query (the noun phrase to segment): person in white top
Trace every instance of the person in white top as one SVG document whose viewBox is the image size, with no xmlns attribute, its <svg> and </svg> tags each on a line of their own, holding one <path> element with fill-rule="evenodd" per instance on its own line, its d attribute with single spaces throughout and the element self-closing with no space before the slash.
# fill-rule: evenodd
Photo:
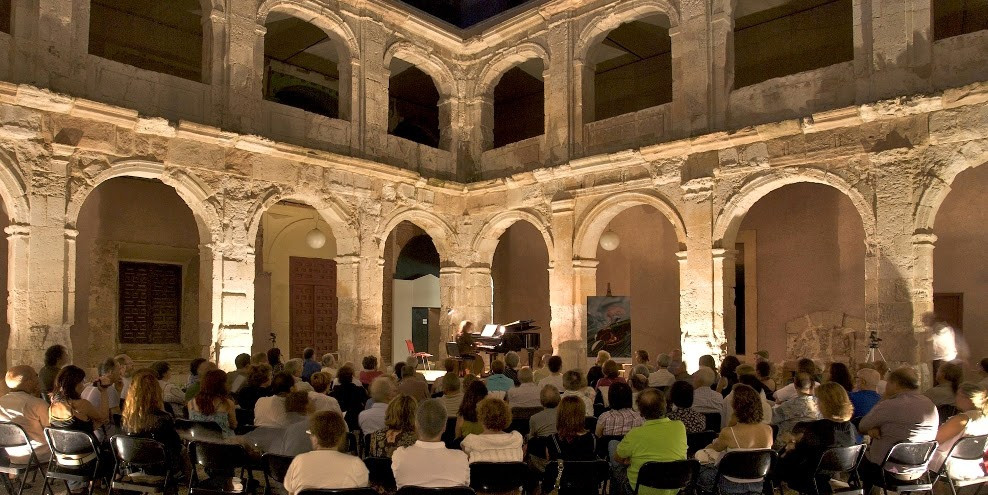
<svg viewBox="0 0 988 495">
<path fill-rule="evenodd" d="M 357 457 L 339 452 L 339 448 L 346 435 L 346 425 L 342 416 L 334 411 L 323 411 L 312 415 L 309 424 L 309 433 L 314 451 L 300 454 L 294 458 L 288 470 L 283 483 L 285 490 L 291 495 L 296 495 L 302 491 L 312 489 L 339 489 L 369 487 L 369 472 L 363 462 Z"/>
<path fill-rule="evenodd" d="M 519 370 L 518 375 L 520 385 L 507 391 L 506 399 L 512 408 L 522 408 L 541 407 L 540 396 L 541 389 L 533 382 L 534 378 L 534 374 L 530 367 L 525 366 Z"/>
<path fill-rule="evenodd" d="M 672 385 L 676 381 L 674 375 L 667 370 L 671 362 L 670 356 L 666 354 L 660 354 L 656 360 L 656 370 L 648 375 L 648 383 L 650 387 L 667 387 Z"/>
<path fill-rule="evenodd" d="M 171 411 L 177 414 L 182 411 L 186 403 L 184 392 L 175 384 L 171 382 L 170 366 L 167 362 L 161 361 L 153 362 L 150 368 L 155 372 L 162 390 L 162 397 L 165 404 L 171 405 Z"/>
<path fill-rule="evenodd" d="M 342 414 L 342 410 L 337 399 L 326 394 L 333 379 L 331 375 L 325 372 L 315 372 L 310 378 L 310 384 L 314 390 L 307 393 L 312 404 L 314 412 L 325 411 L 335 411 Z"/>
<path fill-rule="evenodd" d="M 9 421 L 22 427 L 27 435 L 30 443 L 30 447 L 5 449 L 7 454 L 14 463 L 27 463 L 32 449 L 40 462 L 47 462 L 50 456 L 50 451 L 43 432 L 45 428 L 50 426 L 48 410 L 48 403 L 39 397 L 41 390 L 41 384 L 37 373 L 29 365 L 12 366 L 6 373 L 5 382 L 10 391 L 0 398 L 0 421 Z"/>
<path fill-rule="evenodd" d="M 932 362 L 932 374 L 936 377 L 939 366 L 943 363 L 952 361 L 958 359 L 958 354 L 956 338 L 954 329 L 949 325 L 944 322 L 937 320 L 935 313 L 928 312 L 922 315 L 922 321 L 930 335 L 927 340 L 930 344 L 930 358 Z"/>
<path fill-rule="evenodd" d="M 721 394 L 711 389 L 711 386 L 716 379 L 716 375 L 713 369 L 703 366 L 696 371 L 693 376 L 694 396 L 693 409 L 701 413 L 722 413 L 724 400 Z"/>
<path fill-rule="evenodd" d="M 434 488 L 461 486 L 469 486 L 470 473 L 467 455 L 463 451 L 447 449 L 441 438 L 447 422 L 447 413 L 445 407 L 439 399 L 429 399 L 421 403 L 416 410 L 416 432 L 418 439 L 414 445 L 407 447 L 399 447 L 392 456 L 392 470 L 398 487 L 411 486 Z"/>
<path fill-rule="evenodd" d="M 289 393 L 293 391 L 294 383 L 293 378 L 289 373 L 281 372 L 276 374 L 272 380 L 271 387 L 272 396 L 259 398 L 255 404 L 254 410 L 255 414 L 254 425 L 258 427 L 264 427 L 283 428 L 289 426 L 290 420 L 287 414 L 285 406 L 285 398 Z"/>
<path fill-rule="evenodd" d="M 795 387 L 791 379 L 788 384 L 778 390 L 774 393 L 775 403 L 778 405 L 798 396 L 799 392 Z M 797 361 L 797 368 L 795 373 L 803 372 L 815 377 L 818 375 L 818 369 L 816 364 L 812 359 L 806 358 L 802 358 Z M 812 394 L 819 382 L 814 380 L 810 393 Z"/>
<path fill-rule="evenodd" d="M 126 397 L 127 392 L 130 386 L 131 380 L 136 368 L 134 361 L 126 354 L 118 354 L 114 358 L 121 376 L 121 380 L 116 387 L 119 396 L 122 402 Z"/>
<path fill-rule="evenodd" d="M 570 370 L 563 374 L 563 384 L 565 389 L 562 394 L 563 398 L 570 396 L 578 397 L 584 403 L 587 417 L 593 416 L 593 404 L 595 397 L 595 390 L 587 386 L 584 375 L 577 370 Z"/>
<path fill-rule="evenodd" d="M 939 426 L 936 437 L 938 447 L 930 464 L 930 470 L 936 472 L 947 462 L 947 473 L 954 480 L 965 480 L 977 478 L 984 476 L 984 471 L 982 465 L 982 459 L 969 460 L 953 459 L 947 460 L 947 456 L 954 444 L 963 437 L 967 437 L 988 434 L 988 390 L 979 384 L 971 382 L 965 382 L 960 385 L 956 394 L 956 401 L 957 407 L 960 412 Z"/>
<path fill-rule="evenodd" d="M 381 376 L 374 379 L 370 387 L 370 393 L 374 403 L 371 408 L 365 410 L 359 413 L 358 418 L 358 422 L 362 434 L 369 434 L 385 428 L 385 421 L 387 408 L 392 399 L 397 395 L 397 385 L 393 377 L 389 376 Z"/>
<path fill-rule="evenodd" d="M 111 414 L 120 414 L 120 397 L 119 392 L 116 386 L 121 380 L 121 373 L 116 361 L 112 358 L 108 358 L 101 363 L 98 369 L 99 377 L 99 381 L 114 384 L 107 389 L 107 400 L 110 402 L 108 406 Z M 96 387 L 95 382 L 87 385 L 83 390 L 81 397 L 91 403 L 96 409 L 101 410 L 106 407 L 102 402 L 100 390 Z"/>
<path fill-rule="evenodd" d="M 557 356 L 552 356 L 547 360 L 546 368 L 550 374 L 538 382 L 539 391 L 547 385 L 554 385 L 558 390 L 563 390 L 563 380 L 561 371 L 563 363 L 561 357 Z"/>
<path fill-rule="evenodd" d="M 465 437 L 461 444 L 462 449 L 468 456 L 470 463 L 479 462 L 521 462 L 523 458 L 523 439 L 520 433 L 514 430 L 507 434 L 503 431 L 510 425 L 511 419 L 510 409 L 504 400 L 489 397 L 481 401 L 477 407 L 478 420 L 483 427 L 483 432 L 479 434 L 470 434 Z"/>
</svg>

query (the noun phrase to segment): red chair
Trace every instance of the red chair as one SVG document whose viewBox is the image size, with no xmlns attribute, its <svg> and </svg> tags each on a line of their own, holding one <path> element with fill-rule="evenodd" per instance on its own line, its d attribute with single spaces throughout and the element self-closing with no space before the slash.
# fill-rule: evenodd
<svg viewBox="0 0 988 495">
<path fill-rule="evenodd" d="M 405 341 L 409 355 L 421 361 L 425 369 L 431 369 L 431 365 L 429 359 L 433 357 L 433 355 L 429 353 L 423 352 L 416 352 L 413 341 L 405 339 Z"/>
</svg>

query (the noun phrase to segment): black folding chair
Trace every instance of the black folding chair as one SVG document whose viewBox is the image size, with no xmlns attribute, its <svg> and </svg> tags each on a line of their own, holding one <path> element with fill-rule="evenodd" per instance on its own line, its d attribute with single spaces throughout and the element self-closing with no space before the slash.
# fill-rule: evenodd
<svg viewBox="0 0 988 495">
<path fill-rule="evenodd" d="M 824 450 L 813 473 L 809 478 L 800 473 L 799 478 L 806 480 L 806 484 L 788 487 L 804 494 L 813 495 L 819 495 L 825 493 L 831 493 L 835 495 L 864 495 L 858 471 L 858 467 L 865 455 L 866 449 L 865 443 L 846 447 L 835 447 Z M 848 478 L 847 487 L 836 489 L 831 492 L 821 491 L 821 483 L 829 484 L 833 476 L 845 474 Z"/>
<path fill-rule="evenodd" d="M 52 452 L 45 474 L 45 480 L 41 495 L 49 494 L 54 495 L 54 490 L 51 484 L 51 480 L 60 480 L 65 484 L 66 490 L 70 492 L 69 483 L 72 482 L 88 484 L 88 494 L 92 495 L 96 482 L 104 478 L 101 474 L 100 450 L 94 438 L 86 432 L 53 428 L 45 428 L 44 433 Z"/>
<path fill-rule="evenodd" d="M 111 495 L 114 490 L 121 490 L 145 493 L 165 493 L 171 486 L 169 463 L 165 447 L 162 443 L 152 439 L 122 435 L 116 435 L 111 438 L 111 446 L 115 460 L 114 469 L 110 479 L 110 484 L 107 495 Z"/>
<path fill-rule="evenodd" d="M 218 424 L 214 422 L 200 421 L 195 421 L 183 419 L 175 419 L 175 427 L 181 438 L 187 442 L 196 441 L 201 441 L 219 443 L 223 442 L 223 435 L 222 430 Z"/>
<path fill-rule="evenodd" d="M 257 482 L 253 480 L 247 467 L 251 465 L 250 459 L 245 449 L 241 445 L 195 441 L 189 445 L 189 456 L 193 467 L 189 481 L 189 495 L 238 495 L 246 493 L 253 493 L 257 487 Z M 200 480 L 199 473 L 199 467 L 203 470 L 206 476 Z"/>
<path fill-rule="evenodd" d="M 295 457 L 269 453 L 262 454 L 262 463 L 264 467 L 265 490 L 265 494 L 271 494 L 271 481 L 283 483 L 288 470 Z"/>
<path fill-rule="evenodd" d="M 693 491 L 700 466 L 699 462 L 693 459 L 685 460 L 664 462 L 650 461 L 643 464 L 639 470 L 634 489 L 636 495 L 641 487 L 646 487 L 656 489 L 685 491 L 688 493 Z"/>
<path fill-rule="evenodd" d="M 396 490 L 396 483 L 391 465 L 391 458 L 385 457 L 367 457 L 363 460 L 369 472 L 369 481 L 372 486 L 379 486 L 389 491 Z"/>
<path fill-rule="evenodd" d="M 904 442 L 893 445 L 882 464 L 882 474 L 879 486 L 886 495 L 890 491 L 897 493 L 927 491 L 933 494 L 931 477 L 927 468 L 937 445 L 936 441 L 928 442 Z"/>
<path fill-rule="evenodd" d="M 596 443 L 596 454 L 599 459 L 609 459 L 609 445 L 611 441 L 622 441 L 625 435 L 605 435 L 600 437 L 599 437 Z"/>
<path fill-rule="evenodd" d="M 455 444 L 456 438 L 455 428 L 457 419 L 456 417 L 447 417 L 446 427 L 441 437 L 442 441 L 443 441 L 447 448 L 454 448 L 453 445 Z"/>
<path fill-rule="evenodd" d="M 9 495 L 21 495 L 27 482 L 28 473 L 35 475 L 41 470 L 41 464 L 33 449 L 29 438 L 21 426 L 10 422 L 0 422 L 0 478 Z M 8 449 L 17 449 L 28 453 L 27 462 L 13 462 L 6 451 Z M 16 490 L 8 475 L 13 475 L 18 484 Z"/>
<path fill-rule="evenodd" d="M 953 495 L 957 495 L 958 489 L 977 484 L 978 488 L 974 495 L 979 494 L 983 486 L 988 483 L 988 476 L 983 476 L 971 479 L 954 479 L 949 474 L 949 463 L 958 461 L 975 464 L 983 461 L 988 445 L 988 435 L 961 437 L 950 449 L 945 461 L 939 471 L 935 473 L 933 483 L 943 480 L 947 483 Z"/>
<path fill-rule="evenodd" d="M 748 480 L 756 480 L 770 484 L 766 493 L 775 492 L 772 484 L 767 475 L 777 455 L 775 451 L 770 449 L 760 449 L 756 450 L 746 450 L 725 452 L 719 461 L 715 488 L 720 494 L 720 483 L 724 477 Z M 764 491 L 760 489 L 751 493 L 760 494 Z"/>
<path fill-rule="evenodd" d="M 512 408 L 512 420 L 507 430 L 508 431 L 518 431 L 524 438 L 529 434 L 530 428 L 530 417 L 544 409 L 541 407 L 528 407 L 526 408 Z"/>
<path fill-rule="evenodd" d="M 504 463 L 486 462 L 475 462 L 470 465 L 470 487 L 479 492 L 506 492 L 521 489 L 524 483 L 528 472 L 528 466 L 522 462 L 508 462 Z"/>
<path fill-rule="evenodd" d="M 564 495 L 573 494 L 600 493 L 601 488 L 608 480 L 610 475 L 608 462 L 604 460 L 594 460 L 590 461 L 563 461 L 563 472 L 560 481 L 559 494 Z M 553 486 L 558 476 L 558 462 L 550 461 L 546 467 L 543 487 Z M 549 492 L 545 489 L 544 494 Z"/>
<path fill-rule="evenodd" d="M 696 452 L 708 446 L 716 439 L 719 434 L 715 431 L 702 431 L 704 432 L 690 433 L 687 434 L 687 456 L 691 459 L 696 453 Z"/>
<path fill-rule="evenodd" d="M 720 413 L 703 413 L 705 420 L 706 425 L 705 428 L 706 431 L 710 431 L 719 432 L 721 429 L 721 422 L 722 418 Z"/>
<path fill-rule="evenodd" d="M 372 488 L 366 487 L 361 488 L 328 489 L 309 489 L 300 491 L 297 495 L 378 495 L 378 492 Z"/>
<path fill-rule="evenodd" d="M 430 488 L 414 486 L 405 486 L 398 490 L 396 495 L 476 495 L 476 491 L 469 487 L 462 486 L 443 488 Z"/>
</svg>

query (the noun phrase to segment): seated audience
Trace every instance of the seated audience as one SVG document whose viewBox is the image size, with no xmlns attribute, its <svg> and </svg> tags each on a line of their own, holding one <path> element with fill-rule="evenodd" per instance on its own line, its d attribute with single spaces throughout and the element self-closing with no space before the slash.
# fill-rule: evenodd
<svg viewBox="0 0 988 495">
<path fill-rule="evenodd" d="M 443 393 L 439 400 L 444 406 L 447 412 L 447 417 L 452 418 L 456 417 L 463 400 L 464 394 L 461 388 L 461 381 L 455 373 L 447 373 L 437 382 L 442 385 Z"/>
<path fill-rule="evenodd" d="M 488 396 L 488 391 L 485 384 L 480 380 L 475 380 L 469 384 L 466 389 L 458 411 L 455 429 L 455 434 L 456 438 L 462 438 L 471 434 L 478 434 L 483 432 L 483 427 L 478 418 L 477 413 L 477 405 Z"/>
<path fill-rule="evenodd" d="M 299 358 L 293 358 L 284 363 L 284 372 L 285 372 L 291 375 L 295 383 L 294 388 L 297 390 L 307 392 L 312 391 L 312 387 L 307 382 L 303 381 L 301 377 L 304 365 L 303 360 Z"/>
<path fill-rule="evenodd" d="M 38 375 L 30 366 L 24 365 L 10 367 L 6 374 L 5 383 L 10 391 L 0 398 L 0 421 L 7 421 L 18 425 L 24 429 L 30 443 L 30 447 L 12 448 L 5 449 L 7 455 L 12 462 L 22 464 L 28 462 L 32 449 L 39 462 L 45 463 L 50 458 L 50 450 L 44 435 L 44 428 L 50 427 L 47 402 L 39 397 L 41 393 L 41 383 Z"/>
<path fill-rule="evenodd" d="M 458 377 L 456 370 L 456 361 L 451 358 L 447 358 L 442 361 L 443 367 L 446 372 L 443 376 L 436 379 L 434 381 L 432 389 L 434 395 L 444 391 L 443 380 L 446 376 L 451 374 Z"/>
<path fill-rule="evenodd" d="M 771 448 L 773 441 L 772 428 L 762 422 L 763 410 L 760 395 L 750 386 L 743 384 L 736 384 L 733 389 L 732 401 L 736 422 L 721 431 L 717 439 L 705 449 L 711 451 L 712 455 L 718 456 L 726 450 L 749 449 L 764 449 Z M 724 493 L 761 492 L 763 483 L 741 483 L 721 478 L 719 486 L 715 486 L 717 475 L 716 465 L 711 464 L 703 464 L 697 485 L 703 490 L 709 492 L 719 490 Z"/>
<path fill-rule="evenodd" d="M 123 400 L 125 400 L 127 391 L 129 388 L 133 375 L 137 370 L 134 362 L 132 358 L 126 354 L 118 354 L 113 358 L 117 365 L 117 368 L 122 379 L 116 383 L 115 387 L 117 390 L 121 399 L 120 407 L 123 407 Z"/>
<path fill-rule="evenodd" d="M 309 422 L 309 428 L 313 451 L 300 454 L 293 459 L 283 482 L 285 490 L 292 495 L 296 495 L 303 490 L 314 489 L 338 489 L 367 487 L 369 483 L 369 473 L 365 465 L 359 458 L 338 451 L 346 436 L 346 423 L 338 413 L 331 411 L 314 413 Z"/>
<path fill-rule="evenodd" d="M 54 390 L 54 382 L 57 375 L 61 368 L 70 363 L 67 349 L 64 346 L 56 344 L 48 347 L 45 352 L 44 357 L 44 366 L 39 370 L 38 374 L 41 385 L 41 389 L 42 393 L 49 394 Z"/>
<path fill-rule="evenodd" d="M 961 365 L 953 362 L 945 362 L 939 366 L 937 372 L 936 381 L 937 385 L 927 390 L 924 394 L 927 397 L 937 406 L 948 405 L 956 405 L 956 397 L 959 387 L 963 380 L 963 369 Z"/>
<path fill-rule="evenodd" d="M 256 352 L 251 357 L 251 365 L 268 364 L 267 356 L 266 352 Z"/>
<path fill-rule="evenodd" d="M 772 392 L 773 396 L 768 398 L 774 400 L 774 393 L 777 388 L 776 382 L 772 376 L 773 374 L 773 370 L 772 363 L 766 360 L 759 360 L 755 366 L 758 379 L 766 388 Z"/>
<path fill-rule="evenodd" d="M 558 356 L 549 356 L 546 365 L 546 370 L 548 371 L 548 375 L 541 379 L 538 383 L 540 389 L 547 385 L 552 385 L 561 391 L 563 388 L 562 365 L 563 365 L 562 358 Z"/>
<path fill-rule="evenodd" d="M 534 382 L 534 375 L 532 371 L 529 367 L 525 366 L 518 373 L 519 385 L 507 391 L 506 398 L 512 408 L 528 408 L 541 407 L 540 398 L 540 390 Z"/>
<path fill-rule="evenodd" d="M 227 377 L 223 370 L 213 369 L 204 373 L 200 380 L 199 392 L 187 405 L 189 412 L 189 419 L 193 421 L 211 422 L 216 424 L 220 427 L 224 438 L 232 437 L 237 424 L 235 411 L 236 407 L 226 387 Z"/>
<path fill-rule="evenodd" d="M 833 362 L 828 367 L 825 381 L 837 383 L 843 387 L 848 394 L 852 392 L 854 386 L 852 377 L 846 364 L 839 362 Z"/>
<path fill-rule="evenodd" d="M 869 364 L 879 373 L 881 378 L 878 385 L 876 391 L 884 397 L 886 393 L 887 382 L 886 378 L 889 373 L 888 363 L 883 360 L 880 361 L 877 361 Z"/>
<path fill-rule="evenodd" d="M 647 375 L 641 374 L 634 374 L 629 381 L 632 390 L 633 410 L 637 411 L 637 396 L 643 391 L 650 388 L 647 383 Z"/>
<path fill-rule="evenodd" d="M 314 411 L 309 393 L 301 391 L 292 391 L 285 398 L 285 407 L 288 426 L 284 428 L 282 434 L 274 444 L 272 452 L 282 455 L 294 456 L 302 453 L 311 451 L 313 447 L 308 434 L 309 419 L 312 414 L 324 411 Z M 340 412 L 333 410 L 328 410 L 332 412 Z"/>
<path fill-rule="evenodd" d="M 586 414 L 584 402 L 573 396 L 562 399 L 557 409 L 557 431 L 546 445 L 549 460 L 579 461 L 596 460 L 596 438 L 593 433 L 586 429 Z"/>
<path fill-rule="evenodd" d="M 773 416 L 773 404 L 768 400 L 767 390 L 764 386 L 753 373 L 743 373 L 739 375 L 739 382 L 750 386 L 756 390 L 761 398 L 763 410 L 763 417 L 762 422 L 766 424 L 772 424 Z M 733 415 L 732 396 L 730 393 L 725 397 L 723 408 L 721 415 L 721 428 L 728 426 Z M 753 368 L 747 365 L 738 366 L 738 369 L 743 372 Z"/>
<path fill-rule="evenodd" d="M 651 461 L 663 462 L 685 460 L 687 455 L 687 447 L 686 430 L 682 423 L 670 420 L 666 415 L 666 401 L 663 394 L 653 389 L 647 389 L 640 393 L 637 400 L 638 408 L 644 419 L 644 424 L 630 430 L 620 442 L 611 442 L 610 453 L 616 463 L 627 465 L 627 483 L 624 487 L 626 493 L 633 493 L 637 480 L 639 471 L 644 464 Z"/>
<path fill-rule="evenodd" d="M 558 389 L 551 385 L 547 385 L 540 390 L 540 400 L 543 410 L 533 415 L 529 419 L 529 438 L 549 436 L 557 432 L 557 413 L 556 409 L 560 402 L 561 398 Z"/>
<path fill-rule="evenodd" d="M 596 360 L 593 366 L 589 370 L 587 374 L 587 380 L 588 386 L 595 388 L 597 387 L 597 381 L 604 377 L 603 366 L 607 361 L 611 360 L 611 356 L 609 352 L 602 350 L 598 352 Z"/>
<path fill-rule="evenodd" d="M 774 395 L 776 404 L 780 404 L 799 395 L 794 384 L 791 380 L 788 384 L 776 391 Z M 796 373 L 802 372 L 808 374 L 815 379 L 818 372 L 816 364 L 812 359 L 802 358 L 797 361 L 797 366 Z M 814 380 L 813 387 L 820 384 Z M 812 388 L 810 392 L 812 393 Z"/>
<path fill-rule="evenodd" d="M 267 351 L 267 364 L 272 367 L 272 373 L 276 374 L 284 371 L 284 366 L 281 359 L 281 352 L 280 348 L 273 347 Z"/>
<path fill-rule="evenodd" d="M 693 408 L 694 392 L 693 386 L 689 382 L 683 381 L 675 381 L 670 388 L 670 401 L 672 405 L 667 416 L 672 420 L 677 420 L 682 422 L 686 429 L 687 433 L 698 433 L 706 430 L 706 420 L 704 415 Z"/>
<path fill-rule="evenodd" d="M 308 392 L 309 398 L 312 404 L 314 412 L 333 410 L 342 414 L 342 410 L 337 399 L 327 395 L 333 379 L 331 375 L 325 372 L 319 371 L 311 375 L 309 382 L 314 391 Z"/>
<path fill-rule="evenodd" d="M 162 396 L 165 403 L 166 411 L 170 410 L 173 415 L 180 416 L 183 408 L 186 402 L 184 392 L 175 384 L 171 382 L 171 378 L 170 365 L 166 362 L 162 361 L 158 361 L 151 364 L 150 369 L 155 372 L 162 390 Z"/>
<path fill-rule="evenodd" d="M 321 371 L 322 367 L 321 363 L 315 360 L 315 350 L 311 347 L 303 350 L 301 379 L 306 382 L 308 382 L 312 374 Z"/>
<path fill-rule="evenodd" d="M 403 375 L 398 385 L 398 393 L 409 396 L 418 401 L 423 401 L 430 398 L 430 394 L 428 384 L 423 375 L 415 371 L 415 368 L 408 366 L 406 363 L 403 367 Z"/>
<path fill-rule="evenodd" d="M 489 392 L 506 392 L 510 390 L 514 387 L 514 380 L 504 374 L 505 368 L 505 363 L 499 360 L 495 360 L 490 365 L 491 369 L 491 373 L 486 379 L 486 385 Z"/>
<path fill-rule="evenodd" d="M 820 418 L 820 414 L 816 400 L 813 395 L 814 381 L 812 376 L 804 372 L 797 372 L 793 379 L 794 387 L 798 395 L 775 407 L 772 412 L 772 424 L 778 425 L 778 440 L 782 443 L 786 442 L 794 427 L 798 423 L 806 421 L 814 421 Z"/>
<path fill-rule="evenodd" d="M 609 402 L 611 409 L 602 413 L 597 420 L 595 433 L 598 437 L 607 436 L 622 436 L 632 429 L 642 425 L 644 421 L 641 415 L 632 409 L 632 392 L 630 386 L 624 383 L 615 383 L 608 388 Z"/>
<path fill-rule="evenodd" d="M 122 428 L 127 435 L 153 439 L 160 442 L 164 445 L 172 472 L 180 472 L 182 465 L 182 455 L 183 443 L 176 430 L 172 416 L 164 410 L 164 402 L 162 396 L 162 391 L 155 372 L 149 369 L 143 369 L 137 371 L 133 376 L 122 413 Z"/>
<path fill-rule="evenodd" d="M 595 392 L 592 388 L 588 387 L 584 381 L 584 376 L 577 370 L 570 370 L 563 374 L 563 382 L 564 390 L 562 394 L 563 397 L 573 396 L 578 398 L 584 402 L 588 416 L 593 416 L 593 405 L 595 396 Z M 602 380 L 607 380 L 607 376 Z"/>
<path fill-rule="evenodd" d="M 869 368 L 862 368 L 856 373 L 855 390 L 848 395 L 853 407 L 853 417 L 862 417 L 868 413 L 881 400 L 881 396 L 877 391 L 878 384 L 881 378 L 877 370 Z"/>
<path fill-rule="evenodd" d="M 706 368 L 710 369 L 714 371 L 716 377 L 717 368 L 716 363 L 712 355 L 703 355 L 698 358 L 698 368 Z"/>
<path fill-rule="evenodd" d="M 596 386 L 592 388 L 608 387 L 615 383 L 627 383 L 626 379 L 620 376 L 622 366 L 612 359 L 607 361 L 603 366 L 602 371 L 604 376 L 598 380 Z"/>
<path fill-rule="evenodd" d="M 836 382 L 828 382 L 816 387 L 815 394 L 822 419 L 795 424 L 792 437 L 787 444 L 776 471 L 789 487 L 804 493 L 812 493 L 813 489 L 807 475 L 816 469 L 825 450 L 836 447 L 848 447 L 857 443 L 857 432 L 850 420 L 853 409 L 844 387 Z M 829 487 L 829 474 L 817 479 L 817 486 Z"/>
<path fill-rule="evenodd" d="M 116 362 L 113 358 L 108 358 L 101 362 L 98 368 L 98 379 L 92 383 L 87 384 L 81 394 L 82 398 L 88 401 L 97 409 L 109 408 L 111 414 L 120 414 L 120 409 L 121 401 L 119 393 L 115 385 L 121 381 L 121 375 Z M 104 387 L 108 402 L 103 402 L 102 393 Z M 109 384 L 108 388 L 102 384 Z"/>
<path fill-rule="evenodd" d="M 250 366 L 246 372 L 247 379 L 245 384 L 236 395 L 236 399 L 238 404 L 242 409 L 250 411 L 252 416 L 257 400 L 262 397 L 266 397 L 271 395 L 270 386 L 273 378 L 271 366 L 265 363 Z"/>
<path fill-rule="evenodd" d="M 228 382 L 227 387 L 231 394 L 235 396 L 239 391 L 247 382 L 247 375 L 251 357 L 250 354 L 242 353 L 235 357 L 235 371 L 228 373 L 227 378 Z"/>
<path fill-rule="evenodd" d="M 322 357 L 320 362 L 321 366 L 320 372 L 327 373 L 331 376 L 335 376 L 338 371 L 338 367 L 337 362 L 335 356 L 331 353 L 325 353 Z"/>
<path fill-rule="evenodd" d="M 406 395 L 398 395 L 388 405 L 386 410 L 385 427 L 370 434 L 369 455 L 375 457 L 390 457 L 398 447 L 405 447 L 413 445 L 416 441 L 415 425 L 416 400 Z"/>
<path fill-rule="evenodd" d="M 923 442 L 935 440 L 939 423 L 939 416 L 935 405 L 929 399 L 918 392 L 919 378 L 912 368 L 901 368 L 889 374 L 885 398 L 873 407 L 871 411 L 860 420 L 859 431 L 870 436 L 872 440 L 860 469 L 864 489 L 867 494 L 876 480 L 880 480 L 882 475 L 881 466 L 893 445 L 902 442 Z"/>
<path fill-rule="evenodd" d="M 463 440 L 461 445 L 463 450 L 467 455 L 470 463 L 479 462 L 521 462 L 523 458 L 523 439 L 520 433 L 513 431 L 509 433 L 503 432 L 511 423 L 511 413 L 507 403 L 500 399 L 489 397 L 480 402 L 477 406 L 477 417 L 483 428 L 481 434 L 469 434 Z"/>
<path fill-rule="evenodd" d="M 650 362 L 649 353 L 643 349 L 638 349 L 633 355 L 632 360 L 632 364 L 636 366 L 641 365 L 646 367 L 649 373 L 644 373 L 647 377 L 650 373 L 655 371 L 653 367 Z"/>
<path fill-rule="evenodd" d="M 366 386 L 370 386 L 374 379 L 383 375 L 382 371 L 378 370 L 378 360 L 376 356 L 365 356 L 362 360 L 362 369 L 359 375 L 359 380 L 362 385 Z"/>
<path fill-rule="evenodd" d="M 397 387 L 393 378 L 389 376 L 380 376 L 373 381 L 370 387 L 370 394 L 374 402 L 372 406 L 359 413 L 359 428 L 363 434 L 370 434 L 385 428 L 385 421 L 389 404 L 398 394 Z"/>
<path fill-rule="evenodd" d="M 551 354 L 542 354 L 538 361 L 539 361 L 539 367 L 533 371 L 534 377 L 534 382 L 538 385 L 541 381 L 541 380 L 549 376 L 550 372 L 548 369 L 548 362 L 551 357 Z M 560 363 L 561 366 L 561 360 Z"/>
<path fill-rule="evenodd" d="M 937 472 L 947 461 L 947 473 L 953 480 L 966 480 L 978 478 L 985 475 L 982 459 L 970 460 L 947 459 L 947 455 L 956 442 L 964 437 L 988 434 L 988 391 L 984 386 L 971 382 L 967 382 L 959 385 L 955 400 L 959 413 L 940 425 L 936 435 L 938 446 L 930 465 L 930 470 Z M 940 367 L 941 371 L 946 363 Z"/>
<path fill-rule="evenodd" d="M 288 419 L 285 407 L 285 399 L 288 394 L 292 392 L 295 384 L 294 379 L 291 375 L 285 372 L 279 372 L 274 377 L 270 388 L 271 396 L 259 398 L 256 402 L 254 410 L 254 426 L 261 427 L 283 428 L 288 426 Z"/>
<path fill-rule="evenodd" d="M 724 397 L 711 388 L 714 383 L 716 376 L 714 370 L 705 366 L 701 366 L 693 375 L 694 397 L 693 408 L 698 412 L 706 414 L 709 413 L 722 413 L 723 409 Z"/>
<path fill-rule="evenodd" d="M 201 376 L 202 376 L 208 371 L 216 368 L 215 364 L 210 362 L 206 358 L 194 358 L 190 363 L 190 374 L 186 386 L 184 399 L 186 403 L 193 398 L 199 392 L 199 381 Z"/>
<path fill-rule="evenodd" d="M 740 359 L 733 355 L 729 355 L 724 358 L 721 364 L 719 371 L 720 377 L 715 388 L 724 398 L 729 394 L 734 384 L 738 382 L 737 368 L 741 365 Z"/>
<path fill-rule="evenodd" d="M 470 474 L 467 455 L 463 451 L 447 449 L 441 438 L 445 430 L 447 414 L 445 406 L 438 399 L 430 399 L 419 404 L 415 413 L 415 430 L 418 440 L 411 446 L 397 448 L 392 455 L 392 468 L 398 488 L 405 486 L 414 486 L 432 488 L 468 486 Z"/>
<path fill-rule="evenodd" d="M 108 422 L 110 418 L 108 390 L 114 384 L 107 382 L 105 376 L 97 380 L 100 399 L 101 408 L 97 408 L 89 401 L 82 399 L 81 394 L 84 387 L 85 373 L 81 368 L 73 365 L 67 365 L 60 370 L 56 378 L 52 395 L 52 400 L 49 410 L 49 419 L 51 427 L 85 432 L 96 439 L 96 431 Z"/>
<path fill-rule="evenodd" d="M 334 387 L 330 395 L 337 400 L 340 406 L 345 413 L 345 419 L 350 430 L 355 430 L 359 429 L 359 413 L 363 411 L 368 398 L 366 390 L 358 383 L 354 383 L 354 369 L 349 365 L 345 365 L 340 368 L 337 376 L 338 386 Z"/>
<path fill-rule="evenodd" d="M 517 352 L 513 351 L 509 351 L 505 356 L 504 360 L 505 368 L 503 374 L 509 378 L 512 379 L 514 386 L 519 386 L 521 382 L 518 375 L 519 371 L 520 358 Z"/>
<path fill-rule="evenodd" d="M 656 361 L 656 370 L 648 375 L 648 383 L 650 387 L 670 387 L 675 380 L 675 376 L 668 370 L 671 360 L 669 354 L 658 354 Z"/>
</svg>

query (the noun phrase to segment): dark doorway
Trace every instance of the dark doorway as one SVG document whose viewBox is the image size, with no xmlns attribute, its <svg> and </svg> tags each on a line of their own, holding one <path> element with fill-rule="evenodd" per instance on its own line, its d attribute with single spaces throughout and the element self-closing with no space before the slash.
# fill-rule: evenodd
<svg viewBox="0 0 988 495">
<path fill-rule="evenodd" d="M 414 307 L 412 310 L 412 341 L 416 352 L 430 352 L 429 347 L 430 308 L 424 307 Z"/>
<path fill-rule="evenodd" d="M 937 316 L 938 320 L 946 323 L 959 332 L 963 332 L 963 293 L 934 293 L 934 311 Z"/>
<path fill-rule="evenodd" d="M 744 260 L 745 256 L 744 245 L 743 243 L 736 244 L 735 279 L 735 311 L 736 317 L 735 340 L 735 354 L 741 355 L 746 354 L 746 312 L 745 269 Z"/>
</svg>

